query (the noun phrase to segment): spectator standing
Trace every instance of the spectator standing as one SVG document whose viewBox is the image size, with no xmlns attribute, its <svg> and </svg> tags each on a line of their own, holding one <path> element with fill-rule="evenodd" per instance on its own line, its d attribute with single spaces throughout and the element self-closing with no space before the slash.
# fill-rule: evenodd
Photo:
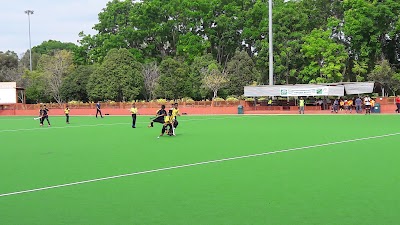
<svg viewBox="0 0 400 225">
<path fill-rule="evenodd" d="M 400 113 L 400 95 L 397 95 L 396 99 L 395 97 L 395 102 L 397 107 L 396 112 L 399 113 Z"/>
<path fill-rule="evenodd" d="M 301 97 L 299 103 L 299 112 L 300 114 L 304 114 L 305 100 L 304 101 L 303 97 Z"/>
<path fill-rule="evenodd" d="M 360 97 L 358 97 L 355 99 L 356 113 L 361 113 L 362 111 L 362 101 Z"/>
</svg>

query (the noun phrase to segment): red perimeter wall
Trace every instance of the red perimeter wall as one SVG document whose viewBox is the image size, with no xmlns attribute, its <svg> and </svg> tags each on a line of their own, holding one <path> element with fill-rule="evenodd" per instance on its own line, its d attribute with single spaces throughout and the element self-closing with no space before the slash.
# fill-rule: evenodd
<svg viewBox="0 0 400 225">
<path fill-rule="evenodd" d="M 238 114 L 238 106 L 239 104 L 244 106 L 244 114 L 297 114 L 299 109 L 295 106 L 291 106 L 289 110 L 285 110 L 280 106 L 256 106 L 251 102 L 240 101 L 235 103 L 229 102 L 206 102 L 184 103 L 180 103 L 179 107 L 181 114 L 194 115 L 207 115 Z M 0 106 L 0 116 L 12 115 L 21 116 L 38 116 L 39 112 L 39 104 L 28 105 L 18 104 L 16 105 L 4 106 Z M 112 115 L 130 115 L 129 109 L 132 104 L 126 103 L 119 103 L 111 105 L 104 103 L 102 106 L 102 113 Z M 95 115 L 96 111 L 95 104 L 74 105 L 70 105 L 71 115 Z M 394 103 L 394 98 L 377 98 L 376 101 L 381 104 L 381 114 L 394 114 L 396 107 Z M 154 115 L 161 105 L 157 103 L 136 103 L 140 115 Z M 305 114 L 331 114 L 331 110 L 320 110 L 320 107 L 314 106 L 305 106 Z M 60 108 L 58 104 L 48 104 L 50 111 L 50 115 L 64 115 L 64 110 Z M 168 110 L 171 106 L 170 104 L 166 104 Z M 340 114 L 345 114 L 343 110 Z"/>
</svg>

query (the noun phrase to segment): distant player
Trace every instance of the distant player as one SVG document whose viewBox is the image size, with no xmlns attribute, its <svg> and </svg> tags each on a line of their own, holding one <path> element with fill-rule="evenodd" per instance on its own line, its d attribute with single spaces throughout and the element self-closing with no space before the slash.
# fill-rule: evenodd
<svg viewBox="0 0 400 225">
<path fill-rule="evenodd" d="M 396 99 L 395 97 L 395 102 L 397 109 L 396 108 L 395 112 L 400 113 L 400 95 L 397 95 Z"/>
<path fill-rule="evenodd" d="M 358 113 L 362 113 L 362 101 L 360 97 L 359 96 L 355 99 L 354 104 L 355 102 L 356 112 Z"/>
<path fill-rule="evenodd" d="M 70 110 L 68 105 L 66 105 L 66 107 L 64 111 L 65 113 L 66 119 L 66 123 L 69 124 L 70 124 L 69 119 Z"/>
<path fill-rule="evenodd" d="M 347 99 L 346 110 L 346 111 L 350 111 L 348 112 L 352 113 L 353 101 L 351 98 L 348 100 Z"/>
<path fill-rule="evenodd" d="M 364 99 L 365 110 L 366 110 L 365 114 L 368 115 L 366 114 L 371 114 L 371 98 L 368 96 L 367 95 Z"/>
<path fill-rule="evenodd" d="M 175 129 L 179 124 L 176 117 L 179 116 L 180 116 L 180 112 L 178 108 L 178 103 L 176 103 L 175 102 L 174 107 L 172 110 L 172 132 L 175 137 Z"/>
<path fill-rule="evenodd" d="M 149 128 L 152 127 L 153 127 L 154 123 L 155 122 L 163 124 L 164 122 L 164 117 L 167 116 L 167 112 L 165 110 L 165 105 L 162 105 L 160 110 L 158 110 L 156 114 L 156 118 L 154 118 L 148 126 Z"/>
<path fill-rule="evenodd" d="M 305 102 L 305 101 L 302 96 L 299 101 L 299 112 L 300 114 L 304 114 Z"/>
<path fill-rule="evenodd" d="M 101 110 L 101 106 L 99 100 L 98 103 L 96 105 L 96 119 L 98 116 L 99 113 L 102 119 L 103 118 Z"/>
<path fill-rule="evenodd" d="M 48 126 L 49 128 L 51 125 L 49 121 L 48 114 L 49 109 L 45 106 L 47 105 L 43 105 L 43 107 L 42 105 L 39 113 L 40 115 L 39 114 L 40 120 L 40 126 L 43 126 L 44 120 L 47 120 Z"/>
<path fill-rule="evenodd" d="M 131 108 L 130 110 L 132 117 L 132 128 L 136 128 L 136 117 L 138 113 L 138 109 L 136 108 L 135 103 L 133 103 Z"/>
<path fill-rule="evenodd" d="M 162 129 L 160 136 L 158 136 L 158 139 L 161 135 L 162 137 L 166 131 L 168 135 L 171 136 L 173 135 L 172 130 L 173 129 L 172 126 L 173 121 L 172 120 L 173 116 L 172 115 L 172 110 L 169 110 L 169 111 L 168 115 L 164 117 L 164 121 Z"/>
</svg>

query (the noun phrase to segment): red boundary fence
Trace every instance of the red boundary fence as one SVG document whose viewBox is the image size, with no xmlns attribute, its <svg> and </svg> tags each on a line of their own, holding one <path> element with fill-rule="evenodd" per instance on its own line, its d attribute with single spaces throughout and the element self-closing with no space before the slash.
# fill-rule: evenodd
<svg viewBox="0 0 400 225">
<path fill-rule="evenodd" d="M 195 102 L 180 102 L 179 104 L 180 112 L 189 115 L 238 114 L 238 106 L 242 104 L 244 114 L 297 114 L 298 110 L 297 106 L 284 107 L 282 106 L 268 106 L 254 105 L 254 102 L 236 101 L 237 102 L 223 101 L 199 101 Z M 16 104 L 14 105 L 8 105 L 0 106 L 0 116 L 10 115 L 23 116 L 37 116 L 40 105 L 38 104 Z M 131 103 L 102 103 L 102 113 L 112 115 L 130 115 L 129 110 L 131 106 Z M 138 102 L 136 105 L 140 115 L 154 115 L 161 106 L 162 104 L 166 105 L 167 109 L 172 107 L 172 103 Z M 71 115 L 94 115 L 96 112 L 96 103 L 84 103 L 82 104 L 70 104 Z M 381 105 L 381 113 L 388 114 L 395 113 L 396 106 L 395 105 L 394 98 L 388 97 L 390 98 L 377 98 L 375 101 Z M 305 106 L 305 114 L 331 114 L 331 110 L 323 110 L 318 106 Z M 64 115 L 64 105 L 60 106 L 59 104 L 47 104 L 47 106 L 50 110 L 51 115 Z"/>
</svg>

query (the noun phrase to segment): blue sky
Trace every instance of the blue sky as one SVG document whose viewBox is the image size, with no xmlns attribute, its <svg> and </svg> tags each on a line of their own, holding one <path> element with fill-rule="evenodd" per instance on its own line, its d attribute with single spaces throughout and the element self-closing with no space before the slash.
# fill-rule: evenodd
<svg viewBox="0 0 400 225">
<path fill-rule="evenodd" d="M 71 42 L 77 44 L 79 31 L 83 31 L 88 34 L 93 34 L 96 32 L 92 28 L 98 21 L 98 14 L 104 8 L 109 0 L 0 0 L 0 51 L 5 51 L 9 50 L 14 51 L 19 55 L 25 52 L 29 47 L 28 16 L 23 12 L 28 9 L 35 11 L 31 18 L 31 31 L 32 47 L 50 39 L 65 42 Z"/>
</svg>

